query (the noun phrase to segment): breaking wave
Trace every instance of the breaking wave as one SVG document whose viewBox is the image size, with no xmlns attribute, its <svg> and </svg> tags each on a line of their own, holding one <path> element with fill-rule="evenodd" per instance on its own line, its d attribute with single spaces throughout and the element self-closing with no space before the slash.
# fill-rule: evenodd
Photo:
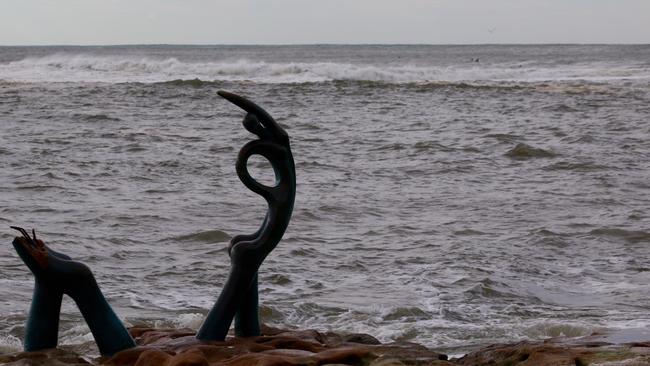
<svg viewBox="0 0 650 366">
<path fill-rule="evenodd" d="M 0 335 L 0 354 L 6 353 L 19 352 L 23 347 L 22 343 L 20 339 L 12 335 Z"/>
<path fill-rule="evenodd" d="M 110 83 L 139 82 L 146 83 L 190 80 L 189 86 L 201 86 L 201 82 L 222 81 L 246 81 L 260 83 L 312 83 L 336 81 L 366 81 L 398 84 L 409 83 L 490 83 L 562 81 L 584 80 L 589 81 L 603 81 L 637 79 L 650 79 L 650 69 L 644 68 L 618 67 L 612 64 L 540 65 L 536 63 L 503 63 L 479 65 L 465 63 L 456 65 L 370 64 L 332 62 L 269 62 L 246 59 L 209 61 L 185 61 L 174 57 L 162 58 L 112 55 L 72 54 L 58 53 L 40 57 L 28 57 L 18 61 L 0 64 L 0 74 L 5 82 L 105 82 Z"/>
</svg>

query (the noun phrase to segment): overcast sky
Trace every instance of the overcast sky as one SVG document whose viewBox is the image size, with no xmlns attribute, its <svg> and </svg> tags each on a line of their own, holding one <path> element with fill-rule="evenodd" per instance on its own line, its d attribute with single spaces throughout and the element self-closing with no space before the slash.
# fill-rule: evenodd
<svg viewBox="0 0 650 366">
<path fill-rule="evenodd" d="M 650 43 L 650 0 L 227 0 L 0 0 L 0 45 L 89 44 L 300 44 L 323 43 L 400 43 L 451 44 L 504 43 Z"/>
</svg>

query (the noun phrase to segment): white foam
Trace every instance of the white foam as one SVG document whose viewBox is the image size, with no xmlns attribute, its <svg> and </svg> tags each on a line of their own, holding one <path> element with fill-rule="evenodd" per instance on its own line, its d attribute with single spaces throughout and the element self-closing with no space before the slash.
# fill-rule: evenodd
<svg viewBox="0 0 650 366">
<path fill-rule="evenodd" d="M 60 336 L 60 343 L 66 345 L 74 345 L 87 342 L 94 341 L 93 336 L 89 328 L 85 322 L 81 323 L 63 331 Z"/>
<path fill-rule="evenodd" d="M 199 313 L 188 313 L 179 315 L 176 321 L 178 328 L 189 328 L 197 331 L 202 324 L 205 318 L 203 314 Z"/>
<path fill-rule="evenodd" d="M 589 326 L 585 324 L 564 322 L 554 322 L 542 321 L 524 330 L 524 334 L 533 339 L 561 337 L 576 337 L 587 336 L 597 331 L 605 329 L 601 327 Z"/>
<path fill-rule="evenodd" d="M 452 66 L 424 66 L 409 64 L 385 65 L 324 62 L 298 62 L 276 63 L 244 59 L 207 62 L 190 62 L 172 58 L 137 57 L 112 55 L 106 56 L 87 54 L 57 54 L 40 57 L 30 57 L 17 61 L 0 64 L 0 79 L 11 82 L 106 82 L 110 83 L 131 82 L 161 82 L 179 79 L 200 79 L 204 81 L 247 81 L 263 83 L 297 83 L 345 80 L 396 83 L 469 82 L 487 82 L 491 81 L 510 82 L 567 81 L 575 80 L 602 81 L 640 79 L 650 79 L 650 69 L 642 66 L 619 65 L 600 62 L 565 65 L 545 65 L 529 63 L 509 63 L 478 65 L 462 64 Z"/>
<path fill-rule="evenodd" d="M 23 347 L 21 340 L 14 336 L 10 335 L 0 335 L 0 354 L 18 352 L 22 351 Z"/>
</svg>

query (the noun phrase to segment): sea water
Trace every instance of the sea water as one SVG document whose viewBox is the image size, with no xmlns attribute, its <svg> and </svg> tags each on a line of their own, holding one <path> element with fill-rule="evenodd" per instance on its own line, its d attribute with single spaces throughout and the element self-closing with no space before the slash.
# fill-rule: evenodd
<svg viewBox="0 0 650 366">
<path fill-rule="evenodd" d="M 262 320 L 270 325 L 373 334 L 383 341 L 404 340 L 418 342 L 444 352 L 461 353 L 489 343 L 590 334 L 595 331 L 650 327 L 650 46 L 583 45 L 478 46 L 200 46 L 0 47 L 0 226 L 0 352 L 20 349 L 34 279 L 12 249 L 13 225 L 33 228 L 51 247 L 89 265 L 114 310 L 129 325 L 197 328 L 217 297 L 230 269 L 226 246 L 231 236 L 255 232 L 267 211 L 263 200 L 242 185 L 235 173 L 236 152 L 253 137 L 240 126 L 244 113 L 215 94 L 221 89 L 247 96 L 268 110 L 289 133 L 296 164 L 297 192 L 294 214 L 283 240 L 259 270 Z M 61 343 L 79 344 L 92 339 L 75 305 L 66 297 L 62 311 Z M 274 180 L 267 162 L 260 158 L 248 163 L 261 182 Z"/>
</svg>

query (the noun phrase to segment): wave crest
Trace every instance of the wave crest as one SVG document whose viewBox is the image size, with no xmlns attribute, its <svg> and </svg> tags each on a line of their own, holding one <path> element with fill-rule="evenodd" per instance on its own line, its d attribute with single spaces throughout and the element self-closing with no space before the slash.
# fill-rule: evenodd
<svg viewBox="0 0 650 366">
<path fill-rule="evenodd" d="M 0 65 L 0 73 L 6 81 L 31 82 L 146 82 L 162 82 L 186 80 L 215 81 L 248 81 L 266 83 L 301 83 L 346 80 L 400 83 L 418 82 L 439 80 L 443 70 L 438 68 L 403 65 L 394 66 L 358 65 L 345 63 L 323 62 L 310 63 L 300 62 L 276 63 L 244 59 L 207 62 L 186 62 L 173 57 L 162 59 L 147 57 L 137 58 L 122 56 L 108 56 L 55 54 L 42 57 L 29 57 L 22 60 Z M 192 86 L 198 86 L 193 81 Z"/>
<path fill-rule="evenodd" d="M 165 58 L 150 56 L 78 54 L 57 53 L 40 57 L 28 57 L 18 61 L 0 64 L 0 74 L 5 82 L 103 82 L 112 83 L 135 82 L 151 83 L 183 80 L 218 81 L 246 81 L 260 83 L 306 83 L 340 81 L 378 82 L 395 84 L 414 83 L 430 84 L 451 83 L 473 87 L 477 85 L 504 84 L 555 81 L 597 80 L 646 79 L 650 78 L 646 70 L 621 70 L 613 65 L 559 65 L 546 65 L 514 63 L 501 63 L 478 65 L 463 63 L 452 65 L 418 65 L 410 63 L 390 63 L 386 64 L 330 62 L 271 62 L 246 59 L 229 59 L 209 61 L 192 61 L 169 57 Z M 194 87 L 198 83 L 188 83 Z"/>
</svg>

